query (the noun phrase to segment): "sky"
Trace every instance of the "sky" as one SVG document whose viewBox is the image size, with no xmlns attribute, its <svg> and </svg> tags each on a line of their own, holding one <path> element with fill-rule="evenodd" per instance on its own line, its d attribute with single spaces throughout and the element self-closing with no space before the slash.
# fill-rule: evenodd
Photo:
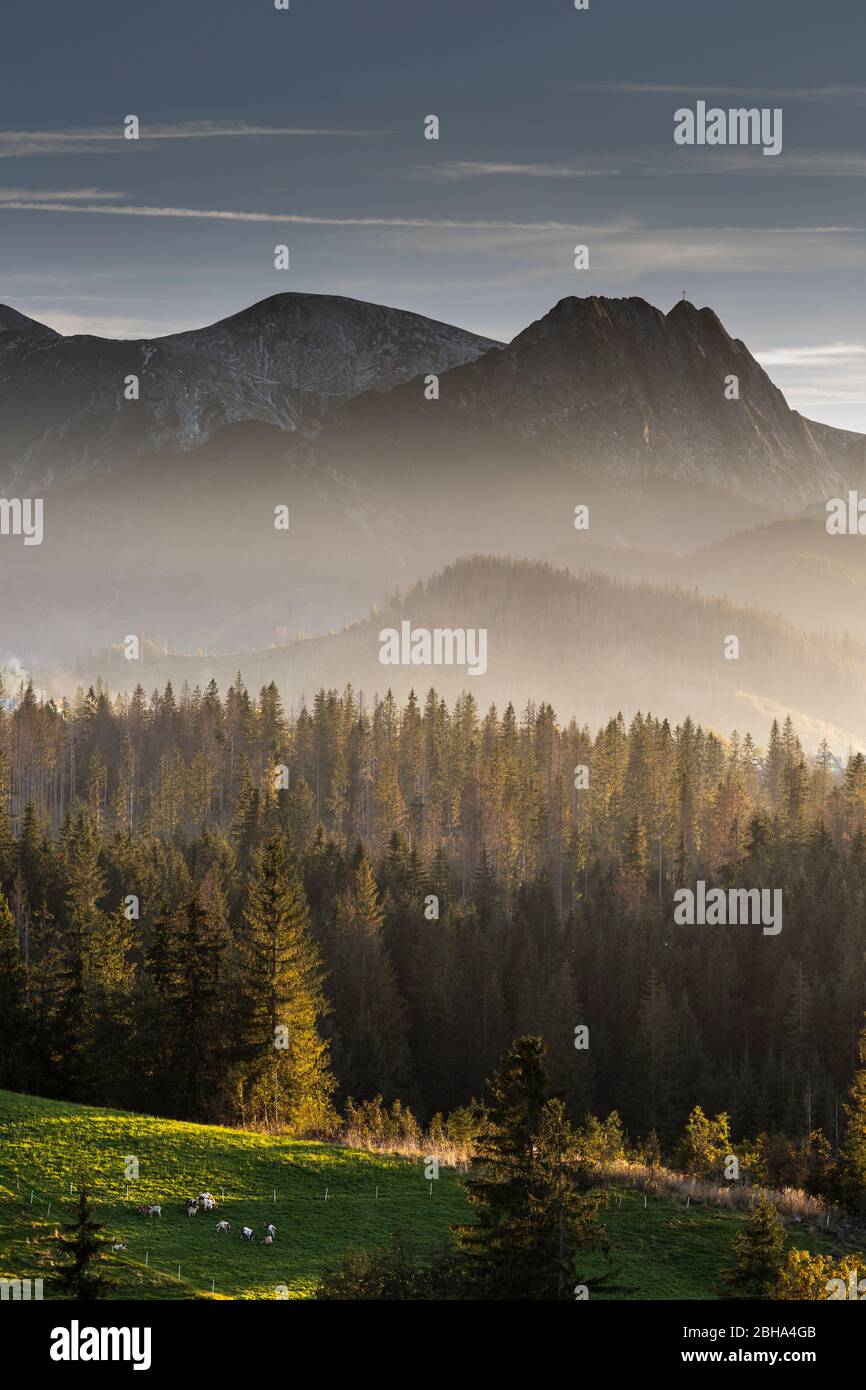
<svg viewBox="0 0 866 1390">
<path fill-rule="evenodd" d="M 285 11 L 269 0 L 44 1 L 5 12 L 0 79 L 0 300 L 64 332 L 140 338 L 203 325 L 281 290 L 341 294 L 406 308 L 506 341 L 568 294 L 641 295 L 665 311 L 680 297 L 714 308 L 730 332 L 744 340 L 796 408 L 817 419 L 866 432 L 866 76 L 866 5 L 856 0 L 593 0 L 580 12 L 571 0 L 292 0 Z M 774 158 L 753 147 L 675 145 L 675 111 L 702 100 L 710 106 L 782 109 L 783 148 Z M 139 117 L 140 140 L 122 138 L 128 115 Z M 274 246 L 289 246 L 289 269 L 275 269 Z M 589 247 L 589 268 L 574 268 L 577 244 Z M 429 115 L 439 118 L 439 140 L 423 136 Z"/>
</svg>

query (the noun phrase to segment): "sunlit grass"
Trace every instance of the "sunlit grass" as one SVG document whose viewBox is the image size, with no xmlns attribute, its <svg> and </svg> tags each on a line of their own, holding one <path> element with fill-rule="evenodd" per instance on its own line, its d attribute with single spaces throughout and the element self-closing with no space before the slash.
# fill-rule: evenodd
<svg viewBox="0 0 866 1390">
<path fill-rule="evenodd" d="M 0 1275 L 45 1279 L 45 1297 L 51 1297 L 51 1238 L 60 1222 L 71 1218 L 79 1175 L 85 1173 L 105 1232 L 128 1249 L 111 1255 L 111 1277 L 118 1282 L 114 1297 L 194 1298 L 214 1293 L 233 1298 L 276 1298 L 278 1285 L 287 1286 L 289 1297 L 310 1297 L 322 1269 L 337 1262 L 348 1249 L 385 1245 L 393 1229 L 402 1229 L 414 1250 L 424 1251 L 445 1238 L 452 1223 L 466 1219 L 468 1210 L 454 1174 L 443 1168 L 431 1191 L 420 1162 L 225 1128 L 184 1123 L 0 1092 Z M 184 1200 L 208 1188 L 220 1204 L 218 1213 L 187 1218 Z M 277 1225 L 277 1240 L 272 1247 L 241 1241 L 240 1227 L 249 1224 L 260 1239 L 266 1220 Z M 162 1219 L 140 1216 L 135 1209 L 144 1202 L 162 1203 Z M 126 1181 L 126 1159 L 137 1158 L 139 1179 Z M 216 1234 L 217 1218 L 231 1221 L 229 1236 Z"/>
<path fill-rule="evenodd" d="M 0 1277 L 44 1278 L 46 1299 L 52 1297 L 52 1237 L 59 1223 L 72 1217 L 78 1175 L 85 1173 L 105 1232 L 128 1248 L 111 1256 L 112 1297 L 144 1299 L 198 1298 L 274 1299 L 285 1289 L 292 1299 L 312 1296 L 322 1269 L 337 1263 L 348 1250 L 385 1246 L 392 1230 L 403 1230 L 412 1253 L 420 1254 L 446 1239 L 451 1225 L 472 1218 L 455 1173 L 443 1167 L 430 1195 L 422 1161 L 224 1128 L 184 1123 L 0 1092 Z M 611 1265 L 632 1299 L 712 1299 L 721 1269 L 731 1262 L 731 1241 L 749 1220 L 742 1212 L 669 1194 L 644 1195 L 630 1188 L 611 1186 L 601 1216 L 612 1244 Z M 787 1225 L 788 1242 L 824 1254 L 839 1249 L 805 1222 Z M 218 1213 L 187 1218 L 184 1200 L 208 1188 L 220 1203 Z M 240 1227 L 249 1224 L 260 1238 L 266 1221 L 273 1221 L 279 1234 L 273 1247 L 241 1241 Z M 577 1279 L 609 1268 L 599 1255 L 579 1260 Z M 162 1202 L 162 1220 L 138 1215 L 136 1208 L 144 1202 Z M 137 1158 L 140 1178 L 126 1182 L 125 1163 Z M 218 1218 L 232 1222 L 229 1237 L 215 1233 Z"/>
</svg>

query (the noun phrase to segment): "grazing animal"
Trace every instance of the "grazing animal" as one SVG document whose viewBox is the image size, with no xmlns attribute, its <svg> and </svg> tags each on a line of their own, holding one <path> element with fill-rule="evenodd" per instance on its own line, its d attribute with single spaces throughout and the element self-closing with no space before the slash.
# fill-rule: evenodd
<svg viewBox="0 0 866 1390">
<path fill-rule="evenodd" d="M 250 1241 L 254 1241 L 254 1233 L 252 1228 L 246 1226 L 242 1228 L 242 1238 Z"/>
<path fill-rule="evenodd" d="M 152 1204 L 147 1207 L 146 1210 L 148 1217 L 152 1217 L 155 1215 L 161 1219 L 161 1204 Z"/>
<path fill-rule="evenodd" d="M 226 1220 L 222 1220 L 216 1224 L 216 1229 L 217 1233 L 227 1233 L 230 1229 L 230 1223 Z"/>
<path fill-rule="evenodd" d="M 267 1235 L 273 1239 L 276 1234 L 276 1226 L 272 1223 L 265 1223 L 265 1230 Z"/>
<path fill-rule="evenodd" d="M 215 1209 L 216 1205 L 215 1200 L 210 1192 L 206 1191 L 198 1195 L 197 1203 L 206 1211 L 209 1212 Z"/>
<path fill-rule="evenodd" d="M 113 1243 L 111 1247 L 112 1251 L 122 1251 L 127 1249 L 126 1245 L 117 1241 L 116 1243 Z"/>
<path fill-rule="evenodd" d="M 199 1208 L 198 1206 L 198 1202 L 194 1200 L 188 1200 L 186 1204 L 187 1216 L 192 1217 L 196 1215 Z"/>
</svg>

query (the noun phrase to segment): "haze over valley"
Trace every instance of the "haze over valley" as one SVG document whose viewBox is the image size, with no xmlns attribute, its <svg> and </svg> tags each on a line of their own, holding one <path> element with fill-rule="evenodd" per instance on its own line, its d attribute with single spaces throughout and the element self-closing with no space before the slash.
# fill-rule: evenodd
<svg viewBox="0 0 866 1390">
<path fill-rule="evenodd" d="M 612 708 L 687 713 L 763 736 L 769 719 L 791 708 L 803 721 L 806 740 L 860 743 L 866 734 L 860 713 L 866 656 L 865 561 L 860 537 L 828 535 L 825 503 L 860 485 L 866 471 L 866 438 L 810 421 L 791 409 L 743 343 L 731 338 L 713 312 L 679 301 L 666 315 L 641 299 L 567 298 L 505 346 L 411 313 L 338 297 L 282 293 L 207 328 L 141 342 L 63 336 L 11 309 L 0 310 L 0 407 L 5 423 L 0 468 L 5 495 L 44 497 L 44 542 L 36 547 L 11 536 L 3 546 L 4 579 L 17 596 L 4 618 L 6 652 L 50 694 L 103 678 L 117 691 L 164 682 L 226 685 L 240 668 L 256 686 L 275 679 L 289 704 L 350 682 L 372 693 L 424 684 L 423 671 L 384 668 L 379 661 L 379 610 L 449 628 L 479 626 L 490 631 L 491 669 L 470 685 L 480 701 L 551 700 L 562 718 L 600 719 Z M 732 633 L 742 642 L 739 661 L 725 661 L 722 643 Z M 124 659 L 124 640 L 139 639 L 140 660 Z M 445 689 L 458 688 L 460 672 L 445 672 Z M 138 380 L 138 399 L 127 399 L 130 378 Z M 508 562 L 545 560 L 551 569 Z"/>
</svg>

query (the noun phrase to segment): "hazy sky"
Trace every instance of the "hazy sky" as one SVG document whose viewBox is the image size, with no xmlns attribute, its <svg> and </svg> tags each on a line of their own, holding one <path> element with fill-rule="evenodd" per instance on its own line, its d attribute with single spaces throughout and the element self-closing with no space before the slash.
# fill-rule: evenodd
<svg viewBox="0 0 866 1390">
<path fill-rule="evenodd" d="M 866 431 L 866 327 L 864 323 L 866 148 L 866 4 L 857 0 L 597 0 L 579 13 L 571 0 L 292 0 L 289 12 L 275 11 L 272 0 L 45 1 L 4 11 L 0 88 L 0 299 L 64 331 L 140 337 L 200 325 L 283 289 L 338 293 L 411 308 L 505 340 L 567 294 L 642 295 L 666 310 L 679 295 L 715 308 L 728 328 L 757 352 L 792 404 L 815 417 Z M 783 108 L 783 151 L 776 159 L 749 148 L 682 148 L 673 142 L 674 110 L 697 102 Z M 131 113 L 142 121 L 139 143 L 122 139 L 122 122 Z M 440 140 L 425 141 L 422 124 L 429 113 L 441 119 Z M 273 247 L 290 245 L 290 270 L 273 269 Z M 589 244 L 590 270 L 574 270 L 573 247 Z"/>
</svg>

